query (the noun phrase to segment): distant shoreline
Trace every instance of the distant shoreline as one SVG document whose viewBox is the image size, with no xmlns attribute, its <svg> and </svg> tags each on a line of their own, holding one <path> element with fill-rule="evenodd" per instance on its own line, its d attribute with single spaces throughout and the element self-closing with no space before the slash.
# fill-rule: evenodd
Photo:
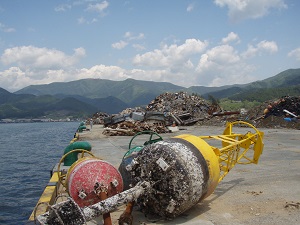
<svg viewBox="0 0 300 225">
<path fill-rule="evenodd" d="M 66 119 L 56 119 L 58 120 L 50 119 L 1 119 L 0 122 L 0 124 L 4 124 L 17 123 L 40 123 L 57 122 L 74 122 L 83 121 L 79 119 L 74 120 Z"/>
</svg>

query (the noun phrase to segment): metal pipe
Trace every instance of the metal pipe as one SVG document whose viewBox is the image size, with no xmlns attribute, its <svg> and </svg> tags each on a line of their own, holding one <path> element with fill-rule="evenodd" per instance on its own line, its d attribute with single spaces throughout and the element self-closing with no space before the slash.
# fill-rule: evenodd
<svg viewBox="0 0 300 225">
<path fill-rule="evenodd" d="M 59 203 L 55 205 L 51 206 L 50 210 L 46 213 L 38 216 L 37 221 L 42 225 L 54 224 L 71 225 L 71 224 L 84 225 L 86 222 L 106 213 L 108 213 L 114 210 L 119 206 L 137 200 L 140 196 L 144 194 L 151 189 L 150 183 L 145 181 L 138 184 L 134 187 L 104 200 L 93 205 L 81 209 L 72 199 L 68 199 L 67 201 Z"/>
<path fill-rule="evenodd" d="M 151 186 L 149 182 L 143 182 L 126 191 L 120 193 L 109 198 L 105 200 L 95 204 L 88 207 L 83 208 L 82 210 L 85 217 L 86 221 L 89 221 L 105 213 L 106 213 L 110 212 L 114 210 L 119 206 L 136 200 L 148 190 L 150 190 Z"/>
</svg>

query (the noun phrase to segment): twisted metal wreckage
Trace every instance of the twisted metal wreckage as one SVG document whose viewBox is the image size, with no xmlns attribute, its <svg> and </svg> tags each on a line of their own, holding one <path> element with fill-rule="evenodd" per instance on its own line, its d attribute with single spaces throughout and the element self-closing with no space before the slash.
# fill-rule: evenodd
<svg viewBox="0 0 300 225">
<path fill-rule="evenodd" d="M 236 164 L 257 164 L 264 147 L 263 140 L 264 133 L 256 129 L 253 125 L 240 121 L 228 123 L 222 135 L 206 136 L 196 136 L 188 134 L 176 136 L 165 141 L 157 134 L 149 131 L 150 139 L 142 145 L 132 148 L 125 154 L 118 171 L 108 162 L 92 157 L 84 157 L 73 163 L 66 175 L 60 175 L 60 180 L 66 188 L 70 196 L 67 200 L 49 207 L 49 211 L 37 217 L 37 221 L 41 224 L 62 224 L 69 225 L 74 224 L 81 225 L 103 214 L 104 224 L 111 224 L 109 213 L 113 211 L 120 205 L 127 204 L 126 209 L 119 219 L 119 224 L 132 224 L 131 212 L 134 204 L 139 205 L 145 213 L 153 213 L 167 219 L 172 219 L 183 213 L 213 193 L 218 184 Z M 233 129 L 236 125 L 251 128 L 246 134 L 235 133 Z M 219 143 L 221 147 L 215 147 L 207 144 L 212 141 L 214 143 Z"/>
</svg>

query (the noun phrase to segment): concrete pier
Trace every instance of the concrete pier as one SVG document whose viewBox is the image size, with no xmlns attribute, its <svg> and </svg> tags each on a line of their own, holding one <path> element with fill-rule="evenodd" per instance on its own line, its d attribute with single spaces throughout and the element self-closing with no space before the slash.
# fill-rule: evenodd
<svg viewBox="0 0 300 225">
<path fill-rule="evenodd" d="M 237 165 L 225 178 L 217 187 L 214 193 L 202 202 L 198 204 L 180 216 L 170 221 L 165 221 L 152 215 L 145 215 L 136 208 L 133 212 L 133 225 L 148 224 L 186 224 L 191 225 L 202 224 L 207 225 L 216 224 L 228 225 L 249 224 L 296 224 L 300 223 L 300 138 L 300 130 L 274 129 L 259 129 L 265 133 L 264 141 L 265 147 L 258 165 Z M 127 152 L 129 142 L 132 137 L 128 136 L 113 136 L 107 137 L 102 134 L 103 128 L 101 125 L 94 125 L 92 131 L 85 131 L 79 134 L 79 141 L 89 141 L 92 146 L 92 152 L 97 156 L 109 162 L 118 167 L 121 162 L 123 155 Z M 160 134 L 165 139 L 179 134 L 210 135 L 223 134 L 224 127 L 193 126 L 185 127 L 176 133 Z M 123 206 L 111 214 L 112 218 L 113 224 L 118 224 L 118 219 L 124 208 Z M 149 137 L 147 134 L 138 138 L 132 145 L 142 145 Z M 88 223 L 89 224 L 102 224 L 102 217 Z M 237 128 L 240 133 L 246 133 L 248 128 Z"/>
</svg>

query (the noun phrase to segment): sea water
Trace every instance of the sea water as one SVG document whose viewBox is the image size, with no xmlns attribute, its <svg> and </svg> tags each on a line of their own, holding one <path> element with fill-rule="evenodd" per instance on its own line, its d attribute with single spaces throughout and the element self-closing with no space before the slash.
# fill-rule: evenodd
<svg viewBox="0 0 300 225">
<path fill-rule="evenodd" d="M 50 172 L 55 164 L 58 163 L 63 154 L 65 148 L 70 142 L 74 136 L 74 134 L 79 125 L 79 122 L 50 122 L 46 123 L 22 123 L 0 124 L 0 214 L 0 225 L 13 225 L 26 224 L 27 221 L 40 197 L 50 178 Z"/>
</svg>

